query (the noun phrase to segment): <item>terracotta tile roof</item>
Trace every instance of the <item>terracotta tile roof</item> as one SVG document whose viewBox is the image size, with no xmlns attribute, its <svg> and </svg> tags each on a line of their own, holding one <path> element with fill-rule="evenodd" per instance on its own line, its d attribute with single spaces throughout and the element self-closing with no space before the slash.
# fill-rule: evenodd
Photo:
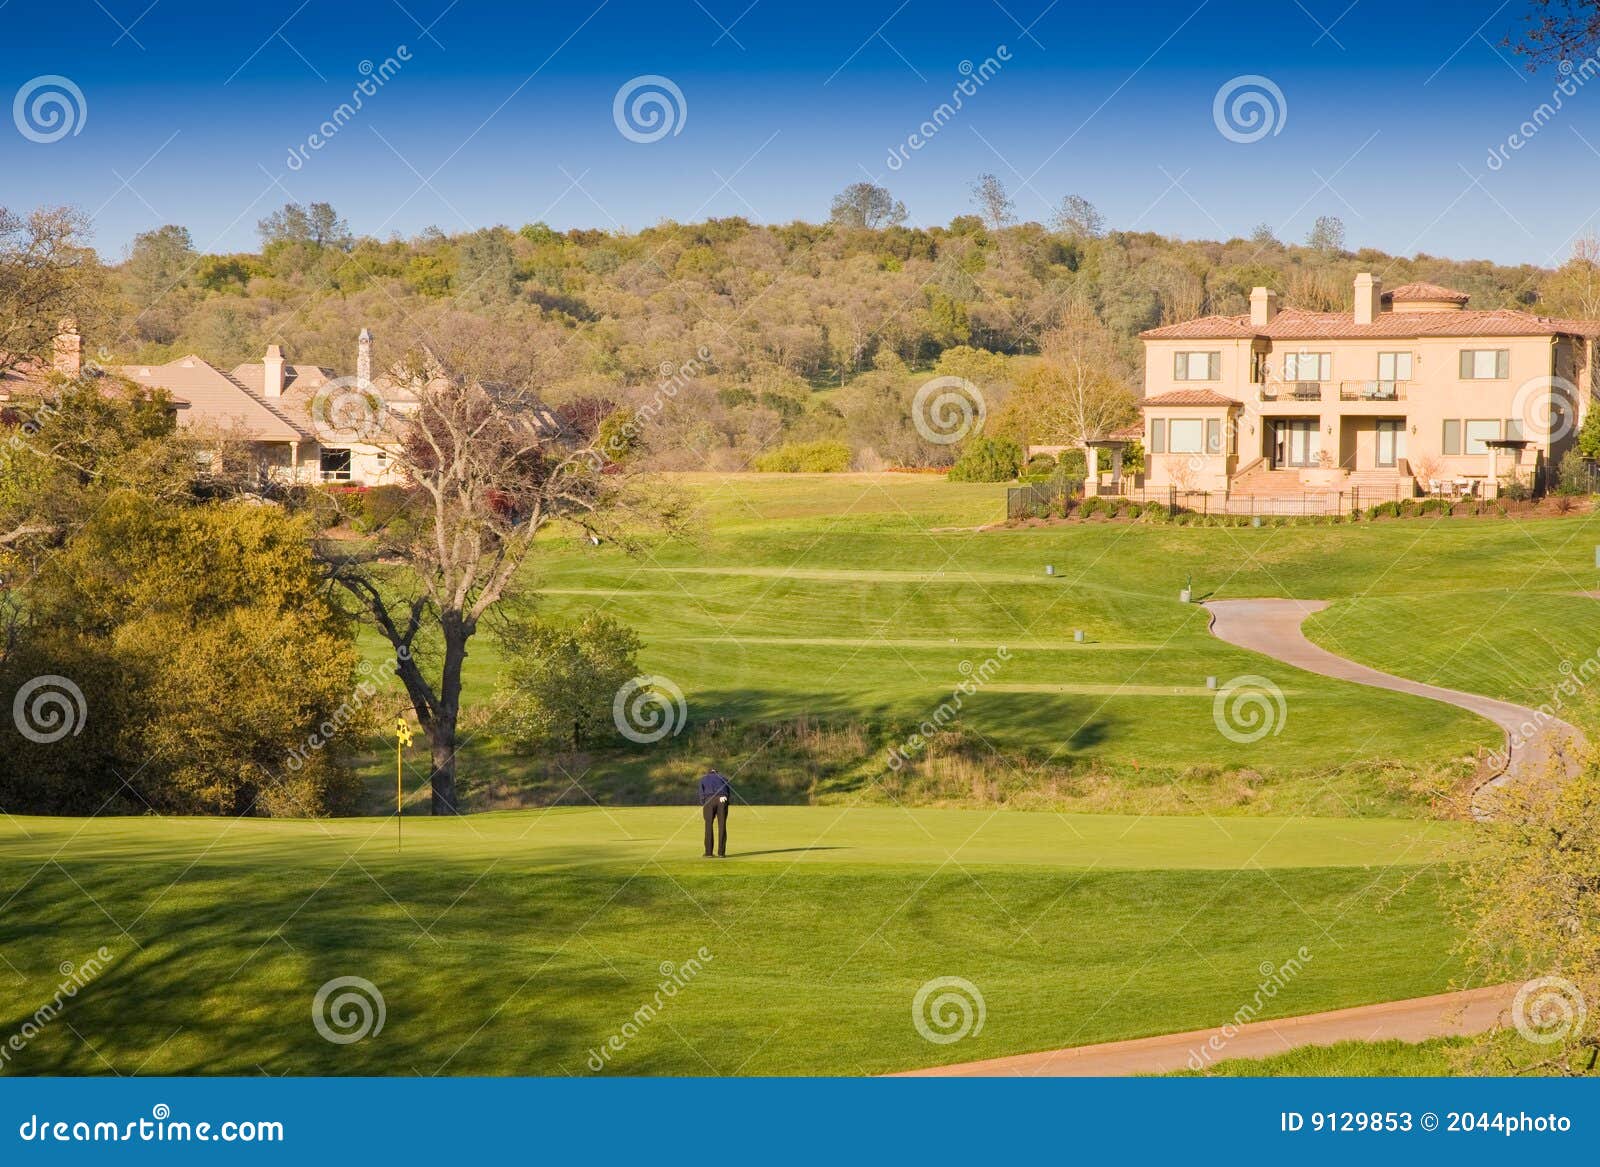
<svg viewBox="0 0 1600 1167">
<path fill-rule="evenodd" d="M 1285 307 L 1264 328 L 1252 328 L 1249 315 L 1229 316 L 1213 315 L 1140 332 L 1141 339 L 1246 339 L 1258 336 L 1278 340 L 1355 339 L 1447 337 L 1550 336 L 1561 334 L 1600 337 L 1600 321 L 1553 318 L 1508 309 L 1381 313 L 1371 324 L 1356 324 L 1352 313 L 1325 313 Z"/>
<path fill-rule="evenodd" d="M 1137 440 L 1143 438 L 1144 428 L 1142 423 L 1133 423 L 1127 426 L 1111 432 L 1107 437 L 1117 440 Z"/>
<path fill-rule="evenodd" d="M 1166 406 L 1236 406 L 1243 403 L 1209 389 L 1181 389 L 1143 398 L 1139 403 L 1140 407 L 1155 405 Z"/>
<path fill-rule="evenodd" d="M 1468 294 L 1427 282 L 1412 282 L 1383 293 L 1383 298 L 1397 302 L 1447 302 L 1465 304 L 1471 299 Z"/>
</svg>

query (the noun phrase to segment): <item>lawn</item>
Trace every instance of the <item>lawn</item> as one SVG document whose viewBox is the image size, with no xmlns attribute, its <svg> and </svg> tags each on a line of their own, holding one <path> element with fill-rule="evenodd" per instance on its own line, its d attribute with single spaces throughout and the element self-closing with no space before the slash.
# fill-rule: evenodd
<svg viewBox="0 0 1600 1167">
<path fill-rule="evenodd" d="M 556 619 L 600 608 L 639 629 L 646 643 L 640 666 L 677 684 L 687 696 L 689 734 L 650 749 L 558 760 L 520 758 L 492 737 L 497 650 L 484 637 L 468 662 L 469 697 L 480 717 L 463 759 L 478 806 L 574 800 L 674 801 L 693 772 L 709 763 L 737 768 L 764 800 L 815 803 L 883 798 L 955 805 L 1034 792 L 1061 777 L 1053 795 L 1014 805 L 1168 812 L 1367 814 L 1427 813 L 1430 792 L 1471 772 L 1475 753 L 1500 744 L 1495 729 L 1460 710 L 1303 674 L 1219 643 L 1207 633 L 1205 612 L 1176 596 L 1191 576 L 1198 597 L 1277 595 L 1334 600 L 1309 631 L 1331 648 L 1409 676 L 1525 701 L 1545 701 L 1564 660 L 1600 648 L 1600 602 L 1573 594 L 1600 581 L 1592 562 L 1600 521 L 1588 516 L 1533 520 L 1424 519 L 1334 526 L 1213 529 L 1113 523 L 979 531 L 1003 510 L 1003 489 L 909 474 L 832 476 L 685 475 L 705 514 L 696 541 L 657 545 L 641 558 L 563 538 L 547 540 L 527 581 Z M 960 710 L 965 753 L 998 777 L 970 798 L 958 782 L 884 784 L 886 751 L 1003 646 L 1009 655 Z M 1261 674 L 1284 692 L 1286 717 L 1262 740 L 1240 744 L 1217 732 L 1208 680 Z M 797 718 L 860 729 L 857 756 L 784 757 L 760 745 Z M 732 742 L 699 732 L 709 725 L 762 726 L 752 741 Z M 1583 693 L 1569 716 L 1600 730 L 1600 704 Z M 1070 788 L 1086 774 L 1103 779 L 1089 789 Z M 382 761 L 370 770 L 381 791 Z"/>
<path fill-rule="evenodd" d="M 1264 971 L 1306 949 L 1312 959 L 1270 1006 L 1280 1016 L 1442 991 L 1458 973 L 1439 903 L 1451 888 L 1442 859 L 1466 827 L 1410 821 L 1157 818 L 810 807 L 736 808 L 730 859 L 701 860 L 695 811 L 662 807 L 523 812 L 407 822 L 405 851 L 396 854 L 393 821 L 13 820 L 1 826 L 0 1029 L 13 1034 L 57 991 L 64 961 L 79 965 L 104 945 L 110 963 L 3 1067 L 21 1073 L 576 1074 L 675 975 L 684 983 L 603 1067 L 608 1074 L 873 1073 L 1220 1024 L 1255 993 Z M 351 1045 L 325 1042 L 311 1020 L 317 987 L 350 975 L 373 982 L 385 998 L 383 1030 Z M 925 1042 L 912 1023 L 916 991 L 936 977 L 965 977 L 984 998 L 984 1027 L 952 1045 Z M 697 975 L 680 972 L 704 948 Z"/>
</svg>

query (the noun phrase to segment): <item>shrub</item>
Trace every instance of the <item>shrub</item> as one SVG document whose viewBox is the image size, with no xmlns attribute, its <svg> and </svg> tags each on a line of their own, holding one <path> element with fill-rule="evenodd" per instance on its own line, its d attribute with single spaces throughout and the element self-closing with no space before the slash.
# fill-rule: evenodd
<svg viewBox="0 0 1600 1167">
<path fill-rule="evenodd" d="M 642 643 L 631 629 L 603 614 L 591 613 L 577 623 L 535 620 L 507 625 L 498 632 L 504 653 L 498 687 L 500 727 L 524 752 L 551 746 L 578 749 L 590 744 L 614 740 L 618 734 L 613 708 L 614 696 L 638 673 L 636 654 Z"/>
<path fill-rule="evenodd" d="M 1449 515 L 1451 511 L 1451 504 L 1448 499 L 1433 497 L 1421 501 L 1417 508 L 1417 514 L 1423 516 L 1433 514 Z"/>
<path fill-rule="evenodd" d="M 1565 454 L 1558 465 L 1558 478 L 1556 491 L 1559 495 L 1574 496 L 1588 493 L 1593 489 L 1594 477 L 1587 461 L 1579 450 L 1573 449 Z"/>
<path fill-rule="evenodd" d="M 1082 499 L 1077 508 L 1077 514 L 1080 519 L 1086 519 L 1103 512 L 1105 507 L 1104 500 L 1096 497 Z"/>
<path fill-rule="evenodd" d="M 1369 507 L 1366 516 L 1371 519 L 1390 518 L 1400 518 L 1401 511 L 1400 504 L 1393 500 Z"/>
<path fill-rule="evenodd" d="M 1531 497 L 1532 493 L 1527 483 L 1517 477 L 1513 476 L 1501 487 L 1500 496 L 1508 501 L 1519 502 L 1528 501 Z"/>
<path fill-rule="evenodd" d="M 1050 478 L 1057 469 L 1058 464 L 1055 458 L 1047 454 L 1039 454 L 1028 459 L 1021 472 L 1021 477 L 1028 480 L 1042 480 Z"/>
<path fill-rule="evenodd" d="M 1164 503 L 1157 501 L 1144 503 L 1139 517 L 1148 522 L 1156 522 L 1165 521 L 1170 518 L 1170 512 Z"/>
<path fill-rule="evenodd" d="M 1022 449 L 1014 440 L 1002 437 L 979 436 L 967 442 L 959 459 L 948 473 L 949 481 L 966 482 L 1000 482 L 1015 479 L 1022 464 Z"/>
<path fill-rule="evenodd" d="M 839 473 L 849 469 L 852 455 L 849 445 L 839 441 L 822 440 L 818 441 L 785 444 L 757 458 L 754 463 L 756 470 L 763 472 L 811 473 Z"/>
</svg>

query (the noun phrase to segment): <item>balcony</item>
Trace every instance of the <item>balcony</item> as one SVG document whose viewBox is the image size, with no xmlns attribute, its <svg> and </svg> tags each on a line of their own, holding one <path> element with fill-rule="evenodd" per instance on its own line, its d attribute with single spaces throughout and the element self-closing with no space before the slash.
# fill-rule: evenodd
<svg viewBox="0 0 1600 1167">
<path fill-rule="evenodd" d="M 1270 382 L 1260 386 L 1260 401 L 1271 401 L 1321 402 L 1323 394 L 1323 383 L 1316 381 L 1295 381 L 1291 382 Z"/>
<path fill-rule="evenodd" d="M 1347 402 L 1354 401 L 1364 401 L 1381 402 L 1405 400 L 1408 381 L 1376 379 L 1361 381 L 1344 381 L 1340 383 L 1339 400 Z"/>
</svg>

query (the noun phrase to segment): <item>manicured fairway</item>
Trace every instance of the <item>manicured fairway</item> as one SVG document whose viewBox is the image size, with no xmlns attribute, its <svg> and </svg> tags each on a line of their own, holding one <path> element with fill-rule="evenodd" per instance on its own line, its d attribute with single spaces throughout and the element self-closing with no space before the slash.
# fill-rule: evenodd
<svg viewBox="0 0 1600 1167">
<path fill-rule="evenodd" d="M 1438 859 L 1463 826 L 1390 821 L 1147 819 L 1010 813 L 738 807 L 728 861 L 698 859 L 699 818 L 692 809 L 558 810 L 407 823 L 407 850 L 396 856 L 392 821 L 14 820 L 0 826 L 0 1026 L 13 1033 L 57 992 L 63 961 L 79 965 L 104 945 L 114 958 L 4 1069 L 32 1073 L 587 1073 L 588 1053 L 632 1021 L 638 1026 L 606 1073 L 869 1073 L 1218 1024 L 1253 996 L 1264 972 L 1306 949 L 1311 959 L 1263 1015 L 1281 1015 L 1442 991 L 1457 971 L 1439 906 L 1450 885 Z M 324 1041 L 311 1021 L 316 989 L 337 977 L 363 977 L 380 989 L 387 1014 L 382 1032 L 345 1046 Z M 938 977 L 965 977 L 984 997 L 984 1029 L 948 1046 L 923 1040 L 911 1021 L 917 989 Z M 643 1024 L 635 1015 L 675 973 L 685 983 Z M 687 980 L 679 970 L 704 947 L 711 958 Z"/>
<path fill-rule="evenodd" d="M 1003 488 L 888 474 L 835 476 L 693 475 L 682 479 L 703 504 L 706 520 L 696 542 L 657 545 L 641 558 L 552 537 L 528 582 L 544 591 L 543 611 L 560 619 L 600 608 L 639 629 L 646 643 L 640 664 L 684 690 L 691 727 L 720 720 L 743 724 L 807 717 L 910 728 L 928 716 L 979 666 L 1006 648 L 988 683 L 963 700 L 960 721 L 986 753 L 1104 769 L 1125 778 L 1209 768 L 1300 783 L 1291 796 L 1259 800 L 1269 813 L 1385 814 L 1405 807 L 1373 784 L 1339 789 L 1332 776 L 1352 767 L 1406 774 L 1434 768 L 1464 777 L 1476 752 L 1499 746 L 1500 735 L 1483 720 L 1439 704 L 1314 677 L 1219 643 L 1207 633 L 1205 612 L 1176 598 L 1191 576 L 1196 597 L 1290 596 L 1334 601 L 1308 628 L 1312 638 L 1358 659 L 1419 679 L 1539 705 L 1574 663 L 1600 650 L 1600 602 L 1573 593 L 1600 584 L 1593 559 L 1600 521 L 1590 515 L 1532 520 L 1425 519 L 1333 526 L 1220 529 L 1105 523 L 979 532 L 974 528 L 1001 515 Z M 1241 743 L 1219 733 L 1205 686 L 1258 675 L 1285 691 L 1285 716 L 1261 739 Z M 585 761 L 582 785 L 601 799 L 663 800 L 684 775 L 651 768 L 671 751 L 671 744 Z M 514 791 L 530 766 L 484 732 L 465 751 L 468 764 Z M 491 709 L 499 657 L 483 638 L 468 659 L 469 699 Z M 1600 731 L 1600 698 L 1584 689 L 1564 715 L 1581 727 Z M 681 769 L 723 760 L 762 782 L 760 759 L 695 757 Z M 854 800 L 873 786 L 865 771 L 841 787 Z M 838 791 L 823 784 L 800 797 L 825 802 Z M 1411 801 L 1413 813 L 1427 813 L 1426 797 Z"/>
</svg>

